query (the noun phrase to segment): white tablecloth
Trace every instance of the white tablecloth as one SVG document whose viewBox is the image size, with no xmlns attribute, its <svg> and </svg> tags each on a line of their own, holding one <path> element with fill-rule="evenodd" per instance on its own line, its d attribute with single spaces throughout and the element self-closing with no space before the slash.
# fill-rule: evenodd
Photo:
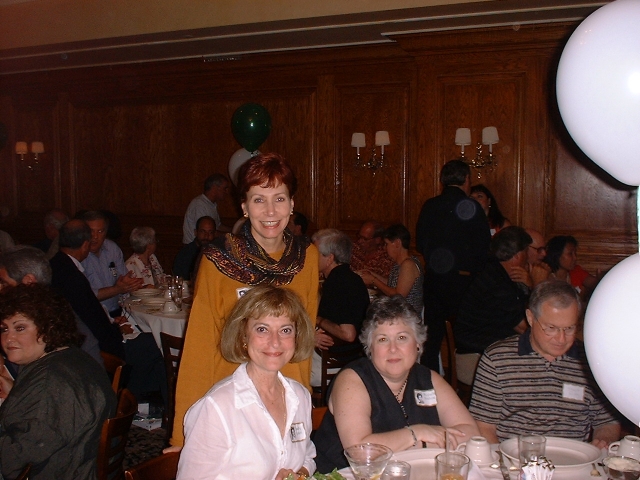
<svg viewBox="0 0 640 480">
<path fill-rule="evenodd" d="M 160 332 L 164 332 L 173 336 L 180 337 L 184 336 L 188 315 L 186 309 L 174 314 L 166 314 L 161 311 L 158 305 L 145 305 L 135 300 L 127 300 L 125 303 L 125 310 L 130 313 L 132 321 L 144 332 L 148 332 L 152 333 L 159 348 L 162 349 L 161 343 Z"/>
</svg>

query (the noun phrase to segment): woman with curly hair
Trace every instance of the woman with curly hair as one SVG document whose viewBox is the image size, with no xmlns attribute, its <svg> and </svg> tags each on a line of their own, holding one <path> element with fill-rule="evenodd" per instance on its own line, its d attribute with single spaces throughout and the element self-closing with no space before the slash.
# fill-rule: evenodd
<svg viewBox="0 0 640 480">
<path fill-rule="evenodd" d="M 469 196 L 473 198 L 482 206 L 490 226 L 491 236 L 495 235 L 501 229 L 511 225 L 510 221 L 504 217 L 498 206 L 497 201 L 489 189 L 484 184 L 479 184 L 471 187 L 471 192 Z"/>
<path fill-rule="evenodd" d="M 566 235 L 551 237 L 546 247 L 546 255 L 543 260 L 551 269 L 551 277 L 565 281 L 573 286 L 583 299 L 587 298 L 593 290 L 599 281 L 598 277 L 590 274 L 579 265 L 577 263 L 577 253 L 578 241 L 572 236 Z"/>
<path fill-rule="evenodd" d="M 5 478 L 15 478 L 27 464 L 31 464 L 30 480 L 60 478 L 95 479 L 97 453 L 102 423 L 115 412 L 116 399 L 105 371 L 96 361 L 78 347 L 82 339 L 77 330 L 74 314 L 67 301 L 51 292 L 46 286 L 21 284 L 0 291 L 0 342 L 8 360 L 18 365 L 20 369 L 16 380 L 12 379 L 4 365 L 0 365 L 0 398 L 4 400 L 0 408 L 0 468 Z"/>
</svg>

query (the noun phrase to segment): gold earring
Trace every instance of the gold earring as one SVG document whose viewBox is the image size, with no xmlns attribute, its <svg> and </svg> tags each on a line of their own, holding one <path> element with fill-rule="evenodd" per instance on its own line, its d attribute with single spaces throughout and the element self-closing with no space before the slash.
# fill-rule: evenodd
<svg viewBox="0 0 640 480">
<path fill-rule="evenodd" d="M 244 212 L 243 215 L 245 218 L 248 218 L 248 213 L 246 212 Z"/>
</svg>

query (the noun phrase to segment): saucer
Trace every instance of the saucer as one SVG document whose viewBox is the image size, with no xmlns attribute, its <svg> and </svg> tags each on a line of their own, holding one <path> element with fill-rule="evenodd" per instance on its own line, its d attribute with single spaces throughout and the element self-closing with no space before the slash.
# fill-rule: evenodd
<svg viewBox="0 0 640 480">
<path fill-rule="evenodd" d="M 498 453 L 494 451 L 492 453 L 491 451 L 492 460 L 487 462 L 488 461 L 481 462 L 474 460 L 473 460 L 477 466 L 482 467 L 489 466 L 493 464 L 494 463 L 498 462 Z"/>
</svg>

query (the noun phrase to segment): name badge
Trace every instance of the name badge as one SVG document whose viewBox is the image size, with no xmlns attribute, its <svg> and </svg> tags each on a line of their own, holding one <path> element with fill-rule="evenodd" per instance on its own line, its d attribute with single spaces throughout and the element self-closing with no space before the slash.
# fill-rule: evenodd
<svg viewBox="0 0 640 480">
<path fill-rule="evenodd" d="M 252 287 L 242 287 L 236 289 L 237 299 L 239 299 L 245 295 L 251 288 Z"/>
<path fill-rule="evenodd" d="M 307 437 L 303 422 L 297 423 L 292 423 L 290 430 L 291 441 L 295 443 L 295 442 L 299 442 L 304 441 Z"/>
<path fill-rule="evenodd" d="M 431 407 L 437 405 L 437 401 L 436 394 L 434 388 L 429 390 L 414 390 L 414 395 L 415 401 L 417 406 Z"/>
<path fill-rule="evenodd" d="M 584 400 L 585 387 L 583 386 L 564 382 L 563 387 L 563 398 L 573 400 L 580 401 Z"/>
</svg>

